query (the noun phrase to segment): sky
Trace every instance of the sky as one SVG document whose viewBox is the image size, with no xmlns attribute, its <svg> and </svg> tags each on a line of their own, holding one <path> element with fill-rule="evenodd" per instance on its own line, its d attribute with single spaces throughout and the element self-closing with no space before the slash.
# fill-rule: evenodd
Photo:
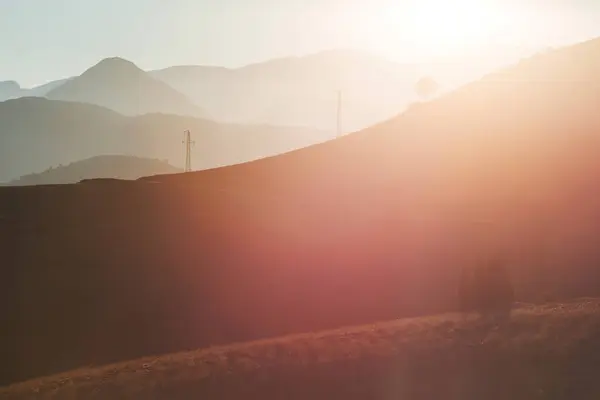
<svg viewBox="0 0 600 400">
<path fill-rule="evenodd" d="M 350 48 L 364 50 L 401 62 L 428 62 L 434 60 L 462 60 L 495 57 L 517 57 L 538 49 L 572 43 L 600 36 L 600 1 L 594 0 L 279 0 L 0 0 L 0 80 L 17 80 L 24 88 L 79 74 L 103 58 L 117 56 L 128 59 L 147 70 L 177 65 L 217 65 L 236 67 L 273 58 L 307 54 L 334 48 Z"/>
</svg>

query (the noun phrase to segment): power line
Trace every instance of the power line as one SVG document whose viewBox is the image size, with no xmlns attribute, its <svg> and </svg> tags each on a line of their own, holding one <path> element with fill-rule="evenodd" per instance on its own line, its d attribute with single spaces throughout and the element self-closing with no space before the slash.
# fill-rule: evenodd
<svg viewBox="0 0 600 400">
<path fill-rule="evenodd" d="M 181 143 L 185 144 L 186 151 L 185 158 L 185 172 L 191 172 L 192 168 L 191 165 L 191 148 L 195 143 L 196 142 L 191 140 L 191 134 L 189 130 L 185 130 L 187 131 L 184 131 L 184 139 Z"/>
</svg>

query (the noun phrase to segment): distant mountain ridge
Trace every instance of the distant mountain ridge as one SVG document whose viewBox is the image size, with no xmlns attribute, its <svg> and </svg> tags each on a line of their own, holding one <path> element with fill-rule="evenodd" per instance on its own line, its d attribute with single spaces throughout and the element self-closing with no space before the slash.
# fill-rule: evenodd
<svg viewBox="0 0 600 400">
<path fill-rule="evenodd" d="M 118 57 L 107 58 L 85 71 L 82 75 L 56 81 L 31 89 L 15 89 L 13 82 L 3 90 L 0 82 L 0 101 L 18 97 L 35 96 L 61 100 L 83 102 L 100 105 L 126 115 L 138 115 L 155 112 L 214 119 L 221 122 L 311 127 L 333 131 L 337 129 L 337 92 L 342 91 L 341 128 L 343 132 L 356 131 L 395 116 L 418 97 L 414 90 L 414 84 L 425 75 L 433 77 L 446 90 L 474 79 L 481 72 L 493 69 L 498 60 L 494 57 L 465 59 L 463 64 L 453 59 L 445 59 L 427 64 L 397 63 L 364 51 L 337 49 L 300 56 L 277 58 L 236 68 L 216 66 L 175 66 L 159 70 L 145 72 L 131 62 Z M 498 48 L 501 60 L 512 49 Z"/>
<path fill-rule="evenodd" d="M 80 75 L 49 91 L 46 95 L 47 99 L 79 102 L 99 105 L 129 116 L 140 115 L 151 113 L 159 113 L 190 116 L 205 118 L 209 116 L 190 101 L 183 95 L 168 85 L 151 77 L 144 71 L 131 62 L 117 57 L 103 60 Z"/>
<path fill-rule="evenodd" d="M 66 82 L 69 79 L 59 79 L 61 80 L 52 81 L 42 85 L 29 89 L 21 87 L 17 81 L 8 81 L 0 82 L 0 102 L 23 97 L 43 97 L 50 91 Z"/>
<path fill-rule="evenodd" d="M 341 90 L 341 128 L 343 132 L 357 131 L 395 116 L 420 97 L 414 90 L 415 83 L 425 76 L 430 76 L 442 85 L 441 90 L 446 91 L 473 80 L 510 59 L 508 49 L 497 48 L 502 54 L 498 57 L 465 59 L 462 64 L 459 58 L 438 60 L 430 63 L 398 63 L 364 51 L 344 49 L 328 50 L 303 56 L 278 58 L 237 68 L 194 66 L 177 66 L 149 72 L 152 76 L 162 80 L 183 93 L 220 120 L 233 122 L 312 126 L 329 130 L 336 130 L 337 96 Z"/>
<path fill-rule="evenodd" d="M 337 99 L 338 91 L 342 91 L 342 131 L 347 132 L 368 126 L 388 118 L 400 112 L 405 105 L 416 97 L 413 90 L 413 86 L 421 74 L 416 66 L 404 66 L 363 52 L 346 50 L 322 52 L 301 57 L 290 57 L 271 60 L 234 69 L 198 66 L 181 66 L 150 72 L 151 75 L 167 83 L 186 95 L 218 120 L 239 123 L 261 123 L 281 125 L 309 126 L 330 130 L 336 130 Z"/>
<path fill-rule="evenodd" d="M 139 115 L 152 112 L 208 118 L 224 122 L 248 124 L 260 124 L 313 127 L 333 131 L 337 129 L 336 122 L 338 90 L 342 92 L 342 132 L 349 132 L 372 125 L 397 114 L 409 103 L 417 98 L 413 86 L 424 73 L 418 65 L 399 64 L 365 52 L 353 50 L 330 50 L 304 56 L 278 58 L 233 69 L 215 66 L 175 66 L 161 70 L 145 72 L 129 61 L 116 57 L 104 59 L 79 76 L 54 82 L 29 90 L 24 89 L 10 96 L 0 96 L 0 100 L 28 96 L 43 96 L 50 99 L 82 102 L 104 106 L 125 115 Z M 445 65 L 440 71 L 451 68 Z"/>
</svg>

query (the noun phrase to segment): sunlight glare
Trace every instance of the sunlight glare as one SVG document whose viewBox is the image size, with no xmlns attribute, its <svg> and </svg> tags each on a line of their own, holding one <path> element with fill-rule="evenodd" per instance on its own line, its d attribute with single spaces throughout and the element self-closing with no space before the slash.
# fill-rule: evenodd
<svg viewBox="0 0 600 400">
<path fill-rule="evenodd" d="M 454 55 L 483 45 L 493 38 L 501 24 L 503 11 L 496 7 L 492 3 L 480 0 L 462 0 L 458 1 L 436 0 L 424 0 L 412 4 L 408 7 L 397 5 L 390 5 L 381 12 L 377 22 L 383 25 L 387 34 L 391 36 L 387 40 L 400 40 L 412 46 L 415 52 L 421 55 Z"/>
</svg>

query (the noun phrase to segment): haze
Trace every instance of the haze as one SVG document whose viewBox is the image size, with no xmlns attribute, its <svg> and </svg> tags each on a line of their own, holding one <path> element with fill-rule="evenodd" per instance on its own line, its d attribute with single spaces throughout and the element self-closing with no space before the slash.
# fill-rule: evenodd
<svg viewBox="0 0 600 400">
<path fill-rule="evenodd" d="M 211 1 L 205 0 L 85 0 L 0 0 L 0 80 L 17 80 L 22 87 L 30 87 L 58 79 L 74 76 L 103 58 L 117 56 L 131 60 L 146 71 L 176 65 L 216 65 L 235 67 L 278 57 L 307 54 L 333 48 L 350 48 L 370 51 L 395 61 L 415 63 L 445 62 L 466 63 L 474 74 L 483 69 L 488 70 L 549 46 L 556 46 L 590 38 L 600 33 L 600 27 L 592 23 L 600 14 L 600 3 L 586 0 L 549 2 L 535 1 L 476 1 L 462 0 L 450 3 L 446 1 L 404 1 L 374 0 L 370 1 L 232 0 Z"/>
<path fill-rule="evenodd" d="M 0 0 L 0 375 L 0 399 L 82 399 L 441 400 L 600 399 L 600 207 L 598 150 L 600 143 L 600 0 Z"/>
</svg>

